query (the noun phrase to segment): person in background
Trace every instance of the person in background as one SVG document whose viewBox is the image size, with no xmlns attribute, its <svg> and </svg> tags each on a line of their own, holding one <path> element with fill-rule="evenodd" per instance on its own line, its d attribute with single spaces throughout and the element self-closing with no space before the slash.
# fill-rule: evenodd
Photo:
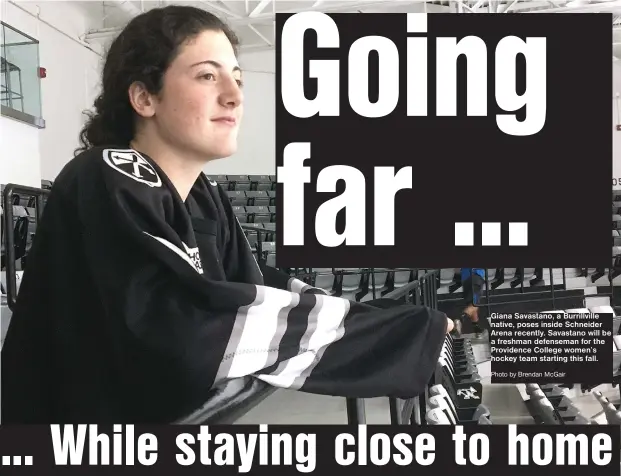
<svg viewBox="0 0 621 476">
<path fill-rule="evenodd" d="M 460 319 L 455 320 L 454 331 L 457 334 L 461 334 L 462 326 L 462 322 L 466 317 L 472 322 L 474 331 L 477 337 L 482 336 L 483 330 L 479 322 L 478 310 L 478 306 L 480 299 L 481 290 L 485 281 L 485 268 L 461 268 L 461 278 L 463 293 L 463 297 L 466 305 L 462 312 Z"/>
</svg>

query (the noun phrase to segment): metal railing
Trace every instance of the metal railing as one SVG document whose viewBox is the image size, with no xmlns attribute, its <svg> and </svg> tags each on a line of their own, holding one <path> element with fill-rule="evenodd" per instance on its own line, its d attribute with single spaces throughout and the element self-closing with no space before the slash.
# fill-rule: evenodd
<svg viewBox="0 0 621 476">
<path fill-rule="evenodd" d="M 494 280 L 490 279 L 489 273 L 487 268 L 485 268 L 484 280 L 485 286 L 480 296 L 486 302 L 476 304 L 486 309 L 489 315 L 492 307 L 510 304 L 544 302 L 552 301 L 552 306 L 555 307 L 559 298 L 559 291 L 567 291 L 567 283 L 566 268 L 548 268 L 549 278 L 549 284 L 527 287 L 524 286 L 524 281 L 528 278 L 523 273 L 524 268 L 516 268 L 516 273 L 521 272 L 521 277 L 519 285 L 509 288 L 494 289 L 492 285 Z M 453 298 L 442 299 L 442 302 L 459 301 L 463 298 L 457 296 Z M 555 278 L 554 270 L 561 270 L 561 278 L 558 282 Z M 550 295 L 544 297 L 529 297 L 529 295 L 541 294 L 546 293 Z M 545 280 L 544 268 L 541 268 L 541 279 Z M 502 292 L 513 288 L 518 292 Z M 452 292 L 447 295 L 443 294 L 442 296 L 450 296 Z M 517 297 L 512 300 L 512 296 Z"/>
<path fill-rule="evenodd" d="M 548 268 L 549 275 L 549 287 L 550 297 L 548 298 L 539 298 L 521 299 L 514 301 L 506 298 L 510 296 L 510 294 L 502 294 L 503 298 L 502 302 L 493 302 L 494 295 L 501 295 L 498 293 L 490 292 L 490 282 L 487 267 L 485 270 L 485 306 L 489 315 L 492 306 L 516 303 L 523 303 L 546 302 L 552 299 L 552 306 L 555 310 L 556 306 L 555 286 L 554 277 L 554 268 Z M 525 295 L 543 292 L 535 287 L 525 292 L 524 283 L 525 277 L 523 273 L 524 268 L 516 268 L 516 272 L 521 269 L 520 291 L 518 295 L 524 296 Z M 562 277 L 561 290 L 567 290 L 566 272 L 566 268 L 561 268 L 562 272 Z M 542 267 L 542 279 L 545 279 Z M 541 286 L 545 288 L 548 286 Z"/>
<path fill-rule="evenodd" d="M 14 224 L 13 196 L 17 194 L 35 197 L 36 223 L 39 224 L 43 213 L 44 203 L 44 198 L 49 195 L 50 191 L 46 190 L 14 184 L 7 184 L 4 189 L 3 194 L 4 236 L 6 259 L 7 306 L 13 311 L 17 300 L 16 264 Z"/>
<path fill-rule="evenodd" d="M 591 286 L 602 287 L 609 288 L 605 291 L 598 290 L 597 294 L 592 296 L 603 297 L 609 297 L 611 306 L 614 306 L 615 298 L 615 286 L 613 282 L 621 271 L 616 255 L 613 259 L 610 268 L 604 268 L 596 269 L 595 275 L 600 274 L 600 275 L 597 279 L 593 279 L 593 275 L 585 277 L 591 281 Z M 605 276 L 607 279 L 607 283 L 604 287 L 602 284 L 596 285 L 595 283 Z"/>
</svg>

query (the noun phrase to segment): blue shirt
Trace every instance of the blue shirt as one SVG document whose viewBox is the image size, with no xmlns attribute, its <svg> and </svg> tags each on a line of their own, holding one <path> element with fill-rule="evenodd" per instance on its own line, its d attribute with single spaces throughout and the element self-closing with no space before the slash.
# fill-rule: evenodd
<svg viewBox="0 0 621 476">
<path fill-rule="evenodd" d="M 461 277 L 462 281 L 464 281 L 469 278 L 473 273 L 478 275 L 481 276 L 484 280 L 485 276 L 485 269 L 483 268 L 461 268 Z"/>
</svg>

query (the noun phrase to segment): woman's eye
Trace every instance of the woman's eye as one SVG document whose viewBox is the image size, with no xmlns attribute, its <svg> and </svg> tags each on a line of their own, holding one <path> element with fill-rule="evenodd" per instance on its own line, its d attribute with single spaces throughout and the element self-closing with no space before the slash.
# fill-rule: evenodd
<svg viewBox="0 0 621 476">
<path fill-rule="evenodd" d="M 240 79 L 236 80 L 236 81 L 239 87 L 243 87 L 244 84 L 242 80 Z"/>
<path fill-rule="evenodd" d="M 212 73 L 207 73 L 201 76 L 204 79 L 211 80 L 215 79 L 215 75 Z"/>
</svg>

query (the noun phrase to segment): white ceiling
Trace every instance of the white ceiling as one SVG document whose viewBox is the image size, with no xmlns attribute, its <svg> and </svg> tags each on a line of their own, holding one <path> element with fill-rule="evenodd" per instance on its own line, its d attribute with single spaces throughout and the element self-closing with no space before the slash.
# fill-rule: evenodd
<svg viewBox="0 0 621 476">
<path fill-rule="evenodd" d="M 77 1 L 78 6 L 89 15 L 91 26 L 84 36 L 84 40 L 89 43 L 105 43 L 117 34 L 129 19 L 143 11 L 169 4 L 177 4 L 190 5 L 210 11 L 226 20 L 235 30 L 242 42 L 242 51 L 256 51 L 274 48 L 274 19 L 276 13 L 290 13 L 306 11 L 320 11 L 332 13 L 356 12 L 361 13 L 388 12 L 467 13 L 553 13 L 591 12 L 611 13 L 615 15 L 612 27 L 614 32 L 613 45 L 614 54 L 621 56 L 621 0 L 557 0 L 553 1 L 531 0 L 464 0 L 460 1 L 390 0 L 342 0 L 338 1 L 320 0 L 243 0 L 181 1 L 159 0 L 152 1 L 142 0 Z"/>
</svg>

